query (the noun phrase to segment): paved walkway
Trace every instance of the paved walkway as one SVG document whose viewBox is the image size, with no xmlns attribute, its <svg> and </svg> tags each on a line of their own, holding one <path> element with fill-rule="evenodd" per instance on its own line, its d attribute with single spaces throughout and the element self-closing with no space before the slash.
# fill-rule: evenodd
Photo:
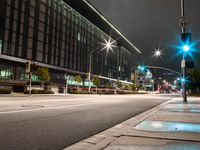
<svg viewBox="0 0 200 150">
<path fill-rule="evenodd" d="M 9 94 L 0 94 L 0 98 L 7 97 L 30 97 L 30 95 L 29 94 L 19 93 L 13 93 Z M 64 94 L 57 93 L 55 94 L 31 94 L 32 97 L 41 96 L 62 96 L 69 95 L 71 94 L 66 94 L 62 93 Z"/>
<path fill-rule="evenodd" d="M 135 117 L 128 120 L 109 129 L 91 137 L 73 145 L 64 150 L 190 150 L 188 149 L 196 150 L 200 150 L 200 98 L 188 98 L 188 104 L 183 104 L 181 98 L 176 98 L 162 104 Z"/>
</svg>

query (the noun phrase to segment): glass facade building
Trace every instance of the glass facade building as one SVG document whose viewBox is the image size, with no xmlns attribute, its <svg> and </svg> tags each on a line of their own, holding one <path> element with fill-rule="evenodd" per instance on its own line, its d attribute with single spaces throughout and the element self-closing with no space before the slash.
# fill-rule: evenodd
<svg viewBox="0 0 200 150">
<path fill-rule="evenodd" d="M 0 0 L 0 77 L 0 83 L 7 83 L 11 81 L 14 83 L 25 83 L 25 63 L 29 58 L 34 62 L 38 63 L 38 65 L 49 67 L 52 78 L 52 82 L 57 83 L 62 83 L 64 79 L 65 70 L 72 74 L 77 74 L 86 75 L 89 69 L 89 59 L 90 51 L 97 49 L 97 52 L 93 54 L 92 61 L 92 74 L 101 75 L 106 77 L 125 80 L 129 80 L 131 72 L 129 63 L 130 59 L 128 50 L 124 50 L 123 45 L 119 46 L 117 42 L 113 43 L 117 46 L 113 50 L 113 52 L 103 51 L 99 52 L 103 46 L 99 43 L 104 43 L 104 40 L 110 38 L 108 32 L 104 31 L 90 20 L 73 8 L 68 1 L 58 0 Z"/>
</svg>

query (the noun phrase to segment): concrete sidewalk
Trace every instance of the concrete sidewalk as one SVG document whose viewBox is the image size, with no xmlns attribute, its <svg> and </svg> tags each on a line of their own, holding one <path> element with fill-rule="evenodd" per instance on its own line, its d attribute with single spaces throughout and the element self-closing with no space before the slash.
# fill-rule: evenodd
<svg viewBox="0 0 200 150">
<path fill-rule="evenodd" d="M 73 145 L 69 147 L 65 148 L 65 150 L 140 150 L 190 150 L 200 150 L 200 98 L 190 97 L 187 104 L 183 104 L 181 98 L 176 98 L 162 104 L 135 117 L 128 120 L 109 129 L 91 137 Z"/>
<path fill-rule="evenodd" d="M 7 97 L 30 97 L 30 95 L 29 94 L 19 93 L 14 93 L 14 92 L 10 94 L 0 94 L 0 98 Z M 68 94 L 62 93 L 64 94 L 57 93 L 55 94 L 31 94 L 32 97 L 43 96 L 61 96 L 72 95 L 70 94 L 66 93 Z"/>
</svg>

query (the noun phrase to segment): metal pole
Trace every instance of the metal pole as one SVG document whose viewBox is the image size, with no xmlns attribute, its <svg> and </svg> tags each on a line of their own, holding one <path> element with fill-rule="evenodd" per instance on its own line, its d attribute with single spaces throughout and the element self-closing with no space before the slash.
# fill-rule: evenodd
<svg viewBox="0 0 200 150">
<path fill-rule="evenodd" d="M 32 83 L 31 85 L 32 79 L 32 73 L 30 71 L 29 76 L 29 96 L 31 96 L 31 89 Z"/>
<path fill-rule="evenodd" d="M 91 90 L 91 82 L 90 84 L 91 78 L 91 70 L 92 56 L 92 50 L 90 53 L 90 57 L 89 60 L 90 58 L 89 63 L 89 78 L 88 76 L 89 80 L 89 89 L 88 89 L 90 94 Z"/>
<path fill-rule="evenodd" d="M 184 80 L 182 83 L 182 89 L 183 103 L 187 103 L 187 99 L 186 88 L 186 84 Z M 185 63 L 182 67 L 182 78 L 185 79 L 186 73 L 186 68 Z M 184 0 L 181 0 L 181 15 L 183 18 L 184 14 Z M 185 54 L 183 51 L 182 62 L 185 62 Z M 185 28 L 186 27 L 182 26 L 182 34 L 186 33 L 185 32 Z"/>
<path fill-rule="evenodd" d="M 65 94 L 69 93 L 68 92 L 68 77 L 66 77 L 66 81 Z"/>
</svg>

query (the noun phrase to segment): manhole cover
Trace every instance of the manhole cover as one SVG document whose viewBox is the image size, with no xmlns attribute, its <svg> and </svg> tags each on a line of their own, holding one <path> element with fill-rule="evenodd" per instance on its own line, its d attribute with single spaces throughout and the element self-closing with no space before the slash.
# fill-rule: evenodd
<svg viewBox="0 0 200 150">
<path fill-rule="evenodd" d="M 39 105 L 23 105 L 20 107 L 27 108 L 43 108 L 45 106 Z"/>
</svg>

